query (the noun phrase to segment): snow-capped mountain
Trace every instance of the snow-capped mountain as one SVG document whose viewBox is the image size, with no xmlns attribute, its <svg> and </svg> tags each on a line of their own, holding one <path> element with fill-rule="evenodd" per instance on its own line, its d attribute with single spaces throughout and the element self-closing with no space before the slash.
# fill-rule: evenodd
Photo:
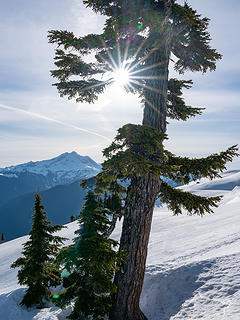
<svg viewBox="0 0 240 320">
<path fill-rule="evenodd" d="M 240 310 L 239 300 L 240 296 L 240 219 L 239 210 L 240 204 L 239 171 L 223 173 L 223 178 L 211 181 L 204 179 L 197 183 L 193 182 L 186 186 L 182 186 L 181 189 L 205 196 L 224 195 L 219 207 L 215 209 L 213 214 L 208 214 L 204 217 L 183 215 L 175 216 L 164 206 L 160 208 L 155 208 L 148 251 L 147 265 L 141 301 L 141 307 L 149 320 L 239 320 Z M 23 244 L 29 237 L 25 236 L 0 245 L 0 314 L 3 320 L 46 320 L 67 319 L 72 307 L 62 310 L 54 306 L 50 306 L 41 310 L 33 308 L 28 310 L 18 305 L 24 294 L 25 288 L 19 286 L 17 282 L 17 270 L 8 268 L 21 254 Z M 75 237 L 74 232 L 78 227 L 77 221 L 67 225 L 58 235 L 71 239 Z M 118 223 L 112 238 L 119 239 L 121 231 L 121 223 Z"/>
<path fill-rule="evenodd" d="M 26 163 L 14 166 L 10 166 L 5 168 L 0 168 L 0 172 L 1 176 L 8 178 L 19 178 L 20 176 L 25 174 L 30 175 L 40 175 L 46 177 L 46 183 L 45 187 L 50 188 L 56 185 L 63 184 L 71 183 L 75 181 L 91 177 L 95 175 L 100 172 L 101 166 L 94 161 L 88 156 L 81 156 L 74 151 L 70 153 L 66 152 L 54 158 L 47 160 L 33 162 L 33 161 Z"/>
<path fill-rule="evenodd" d="M 101 170 L 101 166 L 95 162 L 88 156 L 81 156 L 75 152 L 68 153 L 66 152 L 53 159 L 27 163 L 0 169 L 0 232 L 4 232 L 7 240 L 13 239 L 29 232 L 31 224 L 32 209 L 34 201 L 34 193 L 39 189 L 50 220 L 56 224 L 63 224 L 70 221 L 70 216 L 79 214 L 83 204 L 86 193 L 87 192 L 80 187 L 79 183 L 82 179 L 89 178 L 96 175 Z"/>
<path fill-rule="evenodd" d="M 39 189 L 41 191 L 50 189 L 58 185 L 65 185 L 87 178 L 94 176 L 101 171 L 101 166 L 97 163 L 87 156 L 81 156 L 75 152 L 70 153 L 66 152 L 52 159 L 34 162 L 30 161 L 30 162 L 4 168 L 0 168 L 0 207 L 4 204 L 13 199 L 28 193 L 35 192 Z"/>
</svg>

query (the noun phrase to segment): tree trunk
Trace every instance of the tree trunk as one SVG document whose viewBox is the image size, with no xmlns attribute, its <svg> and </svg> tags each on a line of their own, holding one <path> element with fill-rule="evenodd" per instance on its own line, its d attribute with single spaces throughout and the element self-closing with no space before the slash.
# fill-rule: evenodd
<svg viewBox="0 0 240 320">
<path fill-rule="evenodd" d="M 122 232 L 120 243 L 120 250 L 128 251 L 128 256 L 120 271 L 117 273 L 114 281 L 117 286 L 117 292 L 114 301 L 114 305 L 113 312 L 110 317 L 111 320 L 148 320 L 140 309 L 139 304 L 144 278 L 149 238 L 151 227 L 154 206 L 160 189 L 161 180 L 153 177 L 150 173 L 145 177 L 133 177 L 127 192 L 126 202 Z M 166 129 L 167 94 L 168 82 L 168 73 L 170 53 L 170 32 L 168 24 L 168 20 L 171 13 L 172 0 L 166 0 L 164 28 L 166 30 L 162 34 L 156 33 L 150 31 L 152 44 L 157 39 L 159 43 L 159 48 L 149 48 L 149 50 L 154 49 L 145 61 L 146 66 L 154 66 L 146 72 L 147 78 L 144 95 L 145 103 L 143 119 L 143 125 L 151 126 L 159 130 L 160 132 L 165 133 Z"/>
<path fill-rule="evenodd" d="M 148 71 L 147 76 L 154 77 L 159 77 L 159 79 L 150 79 L 146 81 L 146 88 L 144 94 L 145 104 L 144 109 L 143 120 L 142 124 L 145 125 L 151 126 L 159 130 L 160 132 L 165 133 L 166 131 L 166 124 L 167 100 L 168 78 L 169 56 L 170 54 L 168 41 L 165 41 L 155 53 L 152 53 L 146 61 L 147 65 L 152 66 L 159 64 L 159 67 L 154 67 Z M 162 38 L 166 38 L 166 35 L 163 35 Z"/>
<path fill-rule="evenodd" d="M 116 303 L 114 307 L 114 314 L 109 318 L 116 320 L 143 320 L 147 319 L 140 309 L 139 303 L 144 277 L 147 254 L 147 250 L 154 206 L 160 186 L 160 180 L 152 177 L 149 173 L 147 177 L 134 177 L 129 187 L 126 202 L 126 207 L 127 209 L 124 218 L 123 226 L 120 244 L 120 249 L 128 252 L 126 263 L 122 265 L 121 269 L 116 276 L 115 283 L 117 284 L 118 290 L 115 299 Z"/>
<path fill-rule="evenodd" d="M 150 174 L 146 177 L 135 177 L 131 180 L 131 184 L 128 189 L 122 231 L 120 243 L 120 249 L 129 252 L 126 262 L 116 276 L 115 281 L 118 289 L 115 299 L 114 311 L 110 318 L 112 320 L 146 320 L 147 318 L 140 309 L 139 302 L 144 278 L 148 244 L 151 227 L 153 211 L 160 187 L 160 179 L 155 178 Z M 152 107 L 147 100 L 145 105 L 143 125 L 151 125 L 165 133 L 166 125 L 166 103 L 168 75 L 166 57 L 164 53 L 161 57 L 161 53 L 157 52 L 151 58 L 152 64 L 155 59 L 165 58 L 165 60 L 158 70 L 162 75 L 164 71 L 166 77 L 157 82 L 159 93 L 153 91 L 147 90 L 146 95 L 147 99 L 155 102 L 156 107 Z M 148 85 L 156 85 L 155 83 L 149 83 Z"/>
</svg>

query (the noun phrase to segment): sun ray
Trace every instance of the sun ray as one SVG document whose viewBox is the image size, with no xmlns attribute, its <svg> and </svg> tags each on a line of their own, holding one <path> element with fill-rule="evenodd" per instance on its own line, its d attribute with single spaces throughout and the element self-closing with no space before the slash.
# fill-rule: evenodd
<svg viewBox="0 0 240 320">
<path fill-rule="evenodd" d="M 112 62 L 114 67 L 117 68 L 118 67 L 112 55 L 107 47 L 103 38 L 101 37 L 100 36 L 101 42 L 102 40 L 103 45 L 105 48 L 109 57 Z"/>
<path fill-rule="evenodd" d="M 121 51 L 120 46 L 118 38 L 116 42 L 117 42 L 117 48 L 118 62 L 118 66 L 120 67 L 122 63 L 121 58 Z"/>
<path fill-rule="evenodd" d="M 147 38 L 144 38 L 140 45 L 139 46 L 137 50 L 133 56 L 134 61 L 136 59 L 138 54 L 147 40 Z"/>
<path fill-rule="evenodd" d="M 96 54 L 101 58 L 104 63 L 106 63 L 111 70 L 114 70 L 114 66 L 112 65 L 111 64 L 111 63 L 104 58 L 101 53 Z M 108 73 L 110 71 L 106 69 Z"/>
<path fill-rule="evenodd" d="M 163 63 L 167 63 L 165 62 L 168 60 L 157 63 L 151 65 L 140 69 L 129 73 L 131 73 L 131 75 L 133 75 L 139 73 L 143 71 L 144 71 L 155 68 L 156 67 L 165 64 Z"/>
<path fill-rule="evenodd" d="M 123 60 L 124 61 L 126 61 L 127 60 L 128 52 L 130 45 L 131 40 L 130 40 L 128 37 L 127 42 L 124 53 Z"/>
<path fill-rule="evenodd" d="M 159 114 L 160 114 L 160 111 L 148 100 L 145 96 L 144 101 L 145 102 L 153 109 L 153 110 Z M 129 83 L 129 88 L 130 86 L 133 90 L 137 90 L 130 84 L 132 83 Z"/>
<path fill-rule="evenodd" d="M 130 76 L 130 79 L 140 79 L 145 80 L 143 79 L 150 80 L 156 80 L 165 79 L 165 77 L 161 76 L 132 76 L 132 73 Z"/>
<path fill-rule="evenodd" d="M 98 55 L 102 60 L 102 63 L 106 63 L 111 70 L 114 70 L 114 68 L 109 61 L 107 61 L 99 52 Z M 104 67 L 103 67 L 105 71 L 106 69 L 106 72 L 109 72 L 109 70 Z"/>
<path fill-rule="evenodd" d="M 109 61 L 108 61 L 104 58 L 100 52 L 98 52 L 95 56 L 96 58 L 96 55 L 100 57 L 105 64 L 107 64 L 110 69 L 113 70 L 114 68 Z M 103 47 L 107 52 L 109 56 L 109 58 L 111 54 L 110 54 L 104 41 L 101 35 L 99 35 L 100 41 L 102 42 L 103 46 Z M 108 72 L 110 71 L 105 68 L 101 66 L 98 66 L 100 70 L 102 70 L 106 72 Z M 91 43 L 90 41 L 85 39 L 84 41 L 90 46 L 88 47 L 91 47 Z M 110 58 L 113 63 L 114 61 L 112 57 L 112 59 Z"/>
<path fill-rule="evenodd" d="M 144 102 L 145 102 L 156 112 L 160 115 L 161 114 L 160 110 L 159 110 L 146 98 L 144 98 Z"/>
<path fill-rule="evenodd" d="M 135 85 L 142 86 L 144 88 L 148 89 L 159 94 L 163 93 L 164 92 L 156 88 L 150 87 L 152 86 L 147 85 L 135 80 L 131 80 L 131 82 L 137 84 Z"/>
<path fill-rule="evenodd" d="M 81 92 L 94 88 L 101 86 L 102 86 L 109 83 L 109 80 L 104 80 L 106 81 L 103 81 L 100 83 L 89 86 L 82 89 L 79 91 Z"/>
<path fill-rule="evenodd" d="M 132 88 L 133 90 L 137 90 L 131 83 L 130 81 L 128 85 L 128 86 Z"/>
<path fill-rule="evenodd" d="M 131 71 L 136 68 L 139 64 L 146 60 L 151 54 L 160 49 L 163 43 L 163 40 L 158 46 L 153 48 L 144 56 L 137 62 L 129 68 L 129 71 Z"/>
<path fill-rule="evenodd" d="M 133 69 L 134 69 L 141 63 L 145 61 L 151 54 L 157 50 L 157 48 L 155 48 L 151 50 L 137 62 L 129 68 L 130 73 Z"/>
<path fill-rule="evenodd" d="M 101 70 L 105 72 L 109 72 L 109 70 L 103 67 L 99 66 L 98 65 L 99 70 Z"/>
</svg>

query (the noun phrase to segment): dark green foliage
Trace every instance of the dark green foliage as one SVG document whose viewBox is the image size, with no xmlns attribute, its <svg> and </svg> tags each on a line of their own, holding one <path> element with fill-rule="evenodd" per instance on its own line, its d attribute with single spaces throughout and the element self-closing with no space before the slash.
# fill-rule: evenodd
<svg viewBox="0 0 240 320">
<path fill-rule="evenodd" d="M 67 239 L 58 236 L 54 236 L 53 233 L 62 229 L 63 227 L 59 225 L 52 226 L 47 220 L 46 214 L 44 211 L 44 207 L 41 203 L 41 199 L 38 193 L 35 196 L 34 212 L 33 216 L 32 229 L 30 232 L 30 239 L 24 244 L 24 248 L 22 252 L 23 256 L 17 259 L 11 266 L 13 268 L 20 267 L 18 274 L 18 280 L 19 284 L 28 286 L 26 293 L 21 302 L 21 304 L 29 307 L 33 305 L 43 305 L 45 300 L 49 299 L 52 295 L 50 288 L 52 286 L 60 285 L 60 275 L 58 270 L 52 263 L 59 250 L 59 246 Z"/>
<path fill-rule="evenodd" d="M 189 183 L 190 181 L 190 175 L 193 180 L 197 180 L 202 177 L 206 177 L 212 179 L 220 176 L 220 172 L 226 170 L 226 162 L 232 162 L 233 158 L 239 155 L 237 151 L 238 151 L 237 145 L 233 145 L 235 146 L 230 147 L 225 151 L 223 151 L 218 154 L 213 154 L 205 158 L 194 159 L 190 159 L 186 157 L 179 157 L 172 155 L 169 156 L 169 165 L 179 167 L 179 170 L 171 177 L 178 182 Z"/>
<path fill-rule="evenodd" d="M 85 102 L 92 103 L 97 99 L 97 95 L 103 92 L 106 85 L 105 81 L 101 81 L 94 79 L 88 79 L 90 80 L 69 81 L 67 82 L 63 81 L 59 83 L 53 84 L 56 85 L 61 96 L 67 95 L 69 99 L 76 98 L 77 103 L 78 102 Z"/>
<path fill-rule="evenodd" d="M 52 75 L 57 78 L 63 81 L 68 80 L 70 76 L 74 76 L 79 75 L 83 77 L 91 75 L 93 75 L 99 72 L 99 71 L 94 69 L 94 65 L 90 63 L 86 63 L 76 55 L 72 53 L 69 53 L 65 55 L 63 50 L 56 50 L 55 65 L 60 69 L 58 70 L 52 71 Z"/>
<path fill-rule="evenodd" d="M 116 173 L 112 171 L 110 175 L 109 172 L 111 170 L 103 170 L 103 171 L 99 173 L 96 177 L 96 186 L 94 191 L 98 194 L 102 194 L 107 191 L 111 193 L 116 193 L 122 200 L 127 191 L 127 188 L 122 184 L 120 182 L 125 180 L 125 178 L 120 178 L 120 175 L 118 181 L 117 178 Z M 112 188 L 114 185 L 114 189 Z"/>
<path fill-rule="evenodd" d="M 103 171 L 96 178 L 100 177 L 100 182 L 103 185 L 118 180 L 130 179 L 135 175 L 146 176 L 149 172 L 155 176 L 165 176 L 179 183 L 188 183 L 192 180 L 197 180 L 203 177 L 211 178 L 220 177 L 219 172 L 223 171 L 227 162 L 231 162 L 234 156 L 238 156 L 236 145 L 218 154 L 213 154 L 205 158 L 193 159 L 178 157 L 163 148 L 163 139 L 167 137 L 152 127 L 128 124 L 119 129 L 115 140 L 109 147 L 104 150 L 104 155 L 108 158 L 103 164 Z M 216 203 L 220 201 L 221 197 L 207 198 L 201 197 L 172 188 L 163 181 L 159 196 L 162 202 L 167 203 L 169 208 L 176 214 L 181 213 L 182 208 L 186 209 L 190 214 L 198 214 L 202 215 L 206 212 L 211 213 L 212 212 L 211 206 L 216 207 Z"/>
<path fill-rule="evenodd" d="M 78 215 L 71 215 L 70 218 L 70 222 L 72 222 L 78 219 Z"/>
<path fill-rule="evenodd" d="M 5 236 L 3 232 L 2 231 L 1 238 L 1 242 L 0 243 L 2 243 L 6 241 L 5 238 Z"/>
<path fill-rule="evenodd" d="M 188 183 L 191 179 L 196 180 L 205 177 L 212 179 L 220 176 L 219 173 L 223 171 L 227 162 L 231 162 L 234 156 L 238 156 L 237 150 L 237 146 L 233 146 L 218 154 L 213 154 L 205 158 L 195 159 L 191 159 L 184 157 L 178 157 L 164 149 L 163 142 L 167 136 L 162 134 L 155 128 L 148 126 L 128 124 L 119 129 L 114 141 L 109 147 L 105 149 L 103 153 L 107 159 L 102 165 L 103 171 L 97 176 L 103 184 L 118 180 L 130 179 L 134 175 L 145 175 L 150 172 L 156 176 L 165 176 L 179 183 Z"/>
<path fill-rule="evenodd" d="M 111 211 L 109 212 L 116 212 L 120 210 L 121 210 L 122 206 L 122 204 L 121 206 L 122 201 L 118 193 L 107 194 L 105 191 L 103 206 L 108 209 Z"/>
<path fill-rule="evenodd" d="M 185 80 L 170 79 L 168 82 L 168 95 L 167 112 L 167 116 L 172 119 L 181 120 L 182 120 L 186 121 L 189 117 L 193 117 L 197 115 L 201 115 L 204 108 L 194 108 L 186 105 L 184 100 L 182 96 L 183 95 L 182 90 L 183 88 L 187 89 L 191 88 L 192 82 L 192 80 L 185 81 Z"/>
<path fill-rule="evenodd" d="M 170 210 L 173 211 L 174 215 L 182 214 L 182 209 L 186 209 L 190 215 L 197 214 L 202 216 L 206 213 L 213 213 L 212 207 L 217 207 L 217 203 L 221 200 L 222 196 L 212 197 L 207 198 L 195 195 L 188 192 L 183 192 L 182 190 L 174 188 L 170 186 L 166 183 L 162 182 L 160 191 L 159 195 L 161 202 L 165 203 Z"/>
<path fill-rule="evenodd" d="M 222 58 L 221 56 L 216 50 L 211 48 L 209 43 L 211 39 L 208 31 L 207 30 L 209 22 L 209 18 L 201 18 L 201 15 L 197 14 L 196 10 L 193 10 L 189 4 L 186 1 L 183 6 L 175 3 L 172 9 L 173 24 L 172 27 L 173 34 L 172 43 L 172 52 L 178 59 L 175 65 L 175 69 L 181 73 L 183 73 L 188 70 L 193 71 L 200 71 L 204 73 L 208 70 L 212 71 L 216 69 L 216 61 Z"/>
<path fill-rule="evenodd" d="M 89 191 L 86 197 L 85 205 L 80 215 L 79 221 L 80 227 L 79 235 L 72 246 L 62 249 L 57 259 L 60 264 L 70 272 L 69 277 L 64 281 L 67 287 L 65 291 L 59 293 L 59 299 L 54 300 L 57 306 L 64 307 L 74 299 L 75 302 L 73 311 L 69 317 L 71 319 L 78 319 L 82 317 L 92 316 L 92 320 L 103 320 L 105 315 L 109 313 L 112 303 L 111 296 L 116 290 L 116 286 L 111 282 L 116 268 L 116 264 L 120 259 L 120 254 L 112 249 L 118 245 L 117 241 L 103 237 L 103 235 L 109 228 L 110 222 L 107 216 L 110 212 L 102 207 L 103 205 L 92 191 Z"/>
<path fill-rule="evenodd" d="M 92 49 L 96 49 L 103 48 L 103 43 L 100 38 L 99 35 L 94 34 L 90 34 L 86 36 L 79 38 L 75 37 L 73 33 L 68 31 L 63 31 L 51 30 L 48 37 L 50 43 L 55 43 L 59 46 L 63 46 L 65 50 L 69 49 L 73 49 L 80 52 L 83 55 L 89 54 Z M 57 50 L 56 53 L 57 55 Z"/>
<path fill-rule="evenodd" d="M 139 175 L 148 174 L 149 171 L 155 175 L 159 176 L 161 170 L 159 165 L 163 166 L 163 162 L 167 155 L 163 148 L 163 141 L 166 137 L 166 135 L 162 134 L 155 128 L 148 126 L 128 124 L 120 128 L 114 142 L 109 147 L 104 150 L 103 154 L 107 159 L 103 164 L 103 172 L 107 171 L 107 180 L 112 176 L 113 180 L 120 179 L 130 179 L 134 174 Z M 99 175 L 101 176 L 105 175 L 103 173 Z"/>
</svg>

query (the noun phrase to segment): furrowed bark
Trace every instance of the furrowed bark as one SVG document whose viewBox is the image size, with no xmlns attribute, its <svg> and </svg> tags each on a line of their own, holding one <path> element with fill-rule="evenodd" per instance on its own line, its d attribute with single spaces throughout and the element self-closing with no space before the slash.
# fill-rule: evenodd
<svg viewBox="0 0 240 320">
<path fill-rule="evenodd" d="M 144 94 L 145 102 L 143 118 L 142 124 L 145 125 L 151 126 L 158 129 L 160 132 L 165 133 L 166 129 L 167 98 L 168 78 L 169 57 L 170 55 L 169 45 L 167 35 L 163 35 L 164 40 L 161 46 L 155 53 L 151 54 L 147 60 L 147 64 L 150 66 L 159 63 L 160 65 L 151 69 L 148 75 L 155 77 L 160 77 L 160 80 L 150 80 L 146 81 L 146 88 Z"/>
<path fill-rule="evenodd" d="M 129 187 L 126 202 L 126 210 L 124 218 L 122 235 L 120 242 L 120 249 L 129 252 L 125 262 L 122 266 L 115 279 L 118 289 L 115 299 L 116 303 L 114 307 L 114 311 L 110 318 L 116 320 L 143 320 L 147 319 L 140 309 L 139 303 L 144 277 L 147 254 L 147 249 L 151 227 L 153 209 L 160 187 L 160 180 L 149 175 L 146 177 L 134 177 Z"/>
</svg>

